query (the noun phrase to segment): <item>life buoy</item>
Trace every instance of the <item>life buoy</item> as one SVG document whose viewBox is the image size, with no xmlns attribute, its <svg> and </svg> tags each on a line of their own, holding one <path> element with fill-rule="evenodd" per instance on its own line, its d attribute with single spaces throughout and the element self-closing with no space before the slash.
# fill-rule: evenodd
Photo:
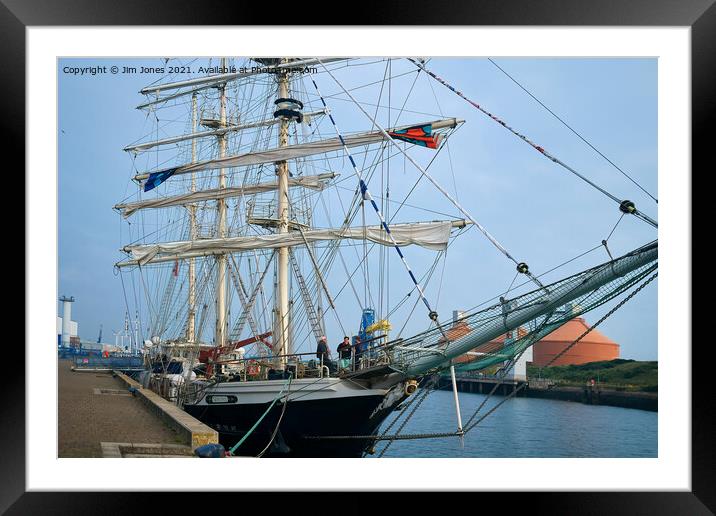
<svg viewBox="0 0 716 516">
<path fill-rule="evenodd" d="M 257 363 L 253 361 L 250 361 L 247 366 L 247 374 L 251 376 L 255 376 L 259 374 L 259 367 Z"/>
</svg>

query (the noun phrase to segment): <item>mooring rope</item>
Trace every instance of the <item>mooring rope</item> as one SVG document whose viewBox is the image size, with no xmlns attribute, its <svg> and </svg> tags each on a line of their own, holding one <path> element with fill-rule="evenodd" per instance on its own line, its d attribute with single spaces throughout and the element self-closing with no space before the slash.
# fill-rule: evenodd
<svg viewBox="0 0 716 516">
<path fill-rule="evenodd" d="M 289 377 L 287 381 L 284 385 L 281 390 L 266 410 L 249 430 L 241 439 L 241 440 L 229 450 L 229 455 L 233 455 L 236 450 L 240 447 L 253 432 L 263 420 L 266 416 L 271 410 L 277 401 L 282 397 L 285 390 L 290 387 L 292 376 L 289 372 Z M 272 443 L 275 434 L 274 434 L 271 440 Z"/>
</svg>

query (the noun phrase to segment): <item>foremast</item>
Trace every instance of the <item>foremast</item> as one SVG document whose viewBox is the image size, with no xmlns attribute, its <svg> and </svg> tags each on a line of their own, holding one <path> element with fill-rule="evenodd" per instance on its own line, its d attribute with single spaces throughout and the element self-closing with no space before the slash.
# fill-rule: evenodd
<svg viewBox="0 0 716 516">
<path fill-rule="evenodd" d="M 190 257 L 189 262 L 188 281 L 189 285 L 188 300 L 188 307 L 187 330 L 186 338 L 188 343 L 196 343 L 195 321 L 196 311 L 196 286 L 195 257 Z M 189 204 L 190 230 L 190 240 L 195 241 L 197 237 L 196 212 L 196 203 Z M 192 96 L 192 131 L 194 134 L 197 130 L 197 97 L 195 92 Z M 193 139 L 191 146 L 191 157 L 192 163 L 196 163 L 196 139 Z M 196 173 L 192 173 L 191 178 L 191 193 L 196 192 Z"/>
<path fill-rule="evenodd" d="M 284 369 L 287 361 L 287 355 L 292 353 L 289 331 L 288 332 L 289 314 L 289 247 L 283 246 L 278 249 L 276 299 L 276 304 L 274 318 L 274 343 L 273 347 L 275 355 L 279 356 L 280 368 Z M 288 163 L 284 160 L 276 163 L 276 173 L 278 177 L 277 204 L 278 225 L 277 232 L 281 234 L 289 232 Z M 278 86 L 278 99 L 287 99 L 289 95 L 289 79 L 287 70 L 277 74 Z M 289 119 L 281 116 L 279 128 L 278 143 L 279 148 L 288 147 L 288 135 Z M 287 59 L 281 58 L 281 64 L 287 63 Z"/>
</svg>

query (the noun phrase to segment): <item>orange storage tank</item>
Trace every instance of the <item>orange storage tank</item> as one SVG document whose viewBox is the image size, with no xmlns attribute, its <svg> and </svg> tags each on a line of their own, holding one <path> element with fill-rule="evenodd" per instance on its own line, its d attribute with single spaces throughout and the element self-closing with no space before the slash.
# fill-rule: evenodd
<svg viewBox="0 0 716 516">
<path fill-rule="evenodd" d="M 590 332 L 579 342 L 556 360 L 552 365 L 574 365 L 598 361 L 606 361 L 619 358 L 620 346 L 616 343 L 595 329 Z M 544 366 L 590 327 L 582 317 L 576 317 L 545 337 L 533 346 L 533 365 Z"/>
<path fill-rule="evenodd" d="M 597 361 L 606 361 L 619 358 L 621 346 L 595 329 L 586 335 L 582 340 L 561 356 L 552 365 L 574 365 Z M 589 328 L 584 318 L 578 317 L 571 320 L 538 342 L 533 347 L 533 365 L 544 366 Z M 450 340 L 456 339 L 470 332 L 469 326 L 463 321 L 459 321 L 445 332 Z M 505 334 L 496 339 L 477 347 L 471 351 L 486 353 L 498 351 L 503 345 Z M 475 360 L 477 356 L 465 354 L 458 357 L 453 361 L 456 363 L 463 363 Z M 521 326 L 518 331 L 518 338 L 528 333 Z"/>
</svg>

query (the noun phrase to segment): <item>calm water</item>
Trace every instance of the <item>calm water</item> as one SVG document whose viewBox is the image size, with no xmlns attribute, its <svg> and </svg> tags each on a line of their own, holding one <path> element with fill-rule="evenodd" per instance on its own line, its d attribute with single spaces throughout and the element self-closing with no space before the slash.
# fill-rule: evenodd
<svg viewBox="0 0 716 516">
<path fill-rule="evenodd" d="M 526 457 L 602 457 L 611 458 L 634 457 L 657 457 L 657 413 L 616 407 L 586 405 L 581 403 L 516 397 L 507 401 L 466 435 L 463 450 L 457 438 L 428 439 L 393 442 L 383 457 L 415 457 L 430 458 L 463 457 L 511 458 Z M 457 425 L 452 391 L 435 391 L 428 396 L 400 434 L 447 432 L 455 431 Z M 486 396 L 481 394 L 460 392 L 460 400 L 463 423 L 471 416 Z M 480 411 L 477 419 L 504 398 L 493 396 Z M 379 443 L 376 447 L 377 453 L 372 457 L 377 457 L 386 443 Z M 388 434 L 394 433 L 400 425 L 399 421 Z M 387 426 L 394 416 L 390 417 L 383 426 Z"/>
</svg>

